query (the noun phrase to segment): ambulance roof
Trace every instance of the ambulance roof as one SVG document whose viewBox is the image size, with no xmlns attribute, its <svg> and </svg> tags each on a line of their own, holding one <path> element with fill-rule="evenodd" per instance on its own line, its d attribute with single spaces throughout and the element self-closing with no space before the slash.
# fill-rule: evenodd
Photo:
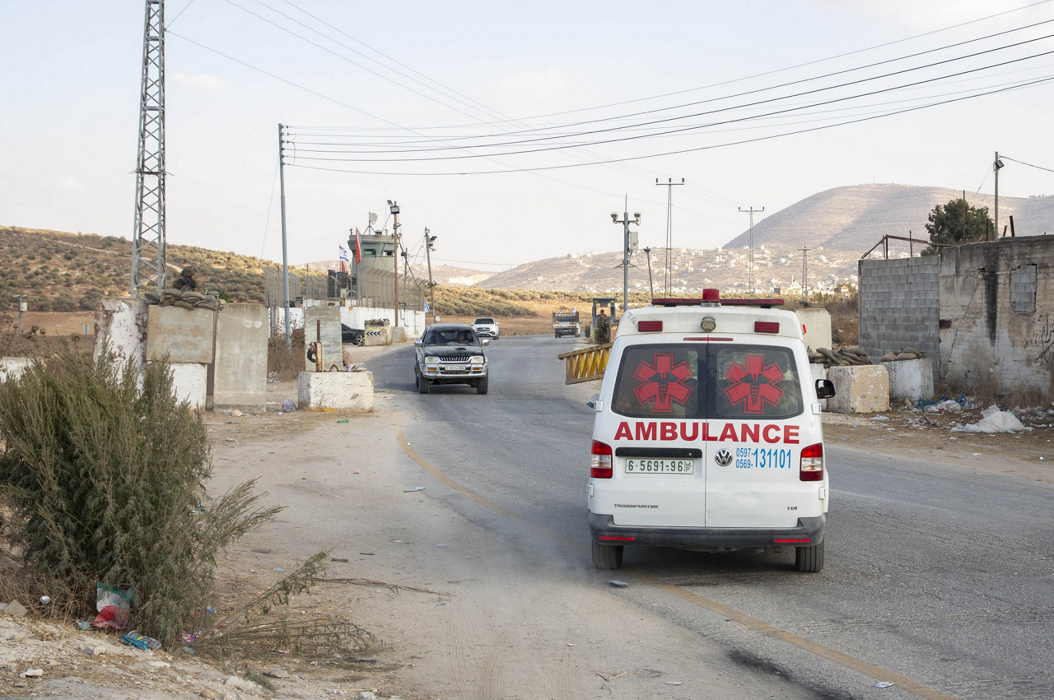
<svg viewBox="0 0 1054 700">
<path fill-rule="evenodd" d="M 663 334 L 691 334 L 706 335 L 743 334 L 756 335 L 760 339 L 768 335 L 803 340 L 802 327 L 796 314 L 786 310 L 756 306 L 727 306 L 710 304 L 706 305 L 657 306 L 633 309 L 624 313 L 618 327 L 618 336 L 651 336 Z M 711 320 L 714 324 L 713 331 L 703 331 L 703 320 Z M 661 328 L 651 324 L 646 324 L 643 331 L 639 325 L 643 322 L 662 322 Z"/>
</svg>

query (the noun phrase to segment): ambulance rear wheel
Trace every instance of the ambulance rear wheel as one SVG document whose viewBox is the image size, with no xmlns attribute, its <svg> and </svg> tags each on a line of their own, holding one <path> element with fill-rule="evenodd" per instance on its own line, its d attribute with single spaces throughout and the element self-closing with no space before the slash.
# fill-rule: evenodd
<svg viewBox="0 0 1054 700">
<path fill-rule="evenodd" d="M 624 547 L 620 545 L 608 546 L 610 545 L 602 545 L 594 541 L 592 544 L 592 559 L 595 568 L 601 570 L 613 570 L 618 569 L 622 566 L 623 560 Z"/>
<path fill-rule="evenodd" d="M 820 544 L 809 547 L 797 547 L 795 553 L 795 567 L 797 571 L 808 573 L 818 573 L 823 569 L 824 563 L 824 544 L 822 541 Z"/>
</svg>

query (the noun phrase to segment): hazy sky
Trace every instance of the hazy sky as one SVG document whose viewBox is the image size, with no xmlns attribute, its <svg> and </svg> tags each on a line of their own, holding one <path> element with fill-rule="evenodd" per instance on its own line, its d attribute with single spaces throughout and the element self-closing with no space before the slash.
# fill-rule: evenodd
<svg viewBox="0 0 1054 700">
<path fill-rule="evenodd" d="M 673 2 L 359 2 L 323 0 L 167 0 L 168 241 L 281 259 L 279 209 L 275 180 L 279 122 L 297 127 L 297 164 L 382 173 L 467 173 L 450 175 L 361 174 L 286 167 L 290 261 L 334 258 L 350 226 L 365 227 L 370 210 L 386 219 L 386 199 L 397 199 L 411 250 L 430 227 L 440 261 L 510 264 L 572 252 L 620 249 L 621 229 L 609 219 L 628 193 L 630 212 L 642 211 L 641 245 L 664 245 L 667 189 L 655 187 L 655 178 L 685 178 L 689 186 L 674 188 L 673 240 L 676 247 L 713 247 L 745 230 L 748 218 L 737 207 L 765 207 L 767 214 L 827 188 L 873 182 L 939 186 L 991 193 L 993 151 L 1054 170 L 1054 82 L 845 126 L 733 146 L 721 145 L 862 118 L 1054 77 L 1054 54 L 1018 59 L 1054 51 L 1054 34 L 1054 19 L 1054 2 L 992 0 Z M 0 8 L 0 224 L 130 236 L 132 227 L 144 2 L 5 1 Z M 406 153 L 387 158 L 458 157 L 452 160 L 396 162 L 308 161 L 310 132 L 330 150 L 368 150 L 352 144 L 383 142 Z M 1054 192 L 1054 174 L 1009 161 L 1000 176 L 1001 195 L 1028 196 Z M 613 164 L 527 172 L 472 174 L 483 171 L 562 166 L 688 149 L 704 150 Z M 1006 14 L 945 31 L 936 31 L 998 13 Z M 1001 32 L 1001 36 L 943 48 Z"/>
</svg>

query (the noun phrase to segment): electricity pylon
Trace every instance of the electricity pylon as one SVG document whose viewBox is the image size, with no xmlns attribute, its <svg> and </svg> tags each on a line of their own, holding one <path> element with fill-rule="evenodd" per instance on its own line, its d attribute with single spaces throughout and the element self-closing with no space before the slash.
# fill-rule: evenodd
<svg viewBox="0 0 1054 700">
<path fill-rule="evenodd" d="M 135 218 L 132 245 L 131 293 L 134 298 L 154 289 L 159 294 L 165 287 L 165 125 L 164 66 L 164 0 L 146 0 L 137 167 Z"/>
</svg>

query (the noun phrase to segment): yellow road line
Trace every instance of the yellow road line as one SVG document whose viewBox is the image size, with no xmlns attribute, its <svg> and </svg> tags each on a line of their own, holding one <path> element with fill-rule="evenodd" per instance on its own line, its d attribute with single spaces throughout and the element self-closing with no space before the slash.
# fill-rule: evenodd
<svg viewBox="0 0 1054 700">
<path fill-rule="evenodd" d="M 759 634 L 779 640 L 880 681 L 892 682 L 898 687 L 926 700 L 959 700 L 953 696 L 886 670 L 881 667 L 808 640 L 792 633 L 778 628 L 751 616 L 677 586 L 664 582 L 653 575 L 638 571 L 626 570 L 626 574 L 645 584 L 692 604 L 712 611 L 736 622 Z M 583 555 L 591 556 L 590 549 L 495 503 L 462 485 L 438 469 L 416 451 L 408 442 L 403 431 L 399 430 L 396 434 L 397 441 L 405 453 L 424 470 L 446 485 L 488 509 L 520 524 Z"/>
</svg>

